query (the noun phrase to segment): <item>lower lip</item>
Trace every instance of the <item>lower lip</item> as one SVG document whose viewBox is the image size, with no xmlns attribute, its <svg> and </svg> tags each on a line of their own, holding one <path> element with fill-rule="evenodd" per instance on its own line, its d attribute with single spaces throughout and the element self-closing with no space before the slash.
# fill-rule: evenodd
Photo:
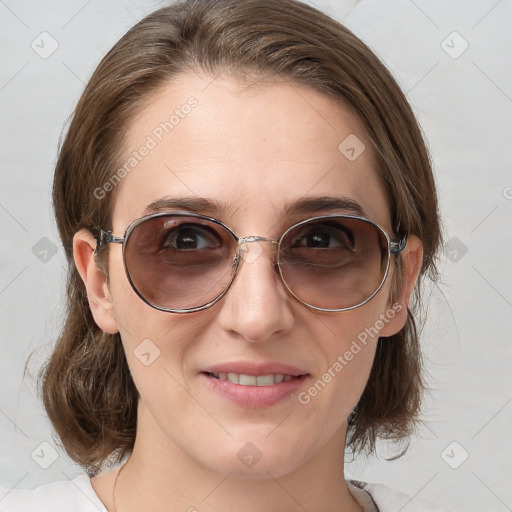
<svg viewBox="0 0 512 512">
<path fill-rule="evenodd" d="M 291 380 L 267 386 L 243 385 L 233 383 L 227 380 L 222 380 L 205 373 L 200 373 L 201 377 L 205 380 L 207 385 L 210 389 L 237 404 L 249 408 L 259 408 L 271 406 L 290 396 L 301 388 L 308 375 L 304 375 L 292 378 Z"/>
</svg>

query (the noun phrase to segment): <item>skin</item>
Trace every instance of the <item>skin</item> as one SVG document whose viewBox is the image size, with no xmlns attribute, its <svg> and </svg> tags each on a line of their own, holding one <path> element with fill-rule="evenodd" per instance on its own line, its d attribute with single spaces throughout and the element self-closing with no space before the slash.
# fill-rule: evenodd
<svg viewBox="0 0 512 512">
<path fill-rule="evenodd" d="M 254 361 L 273 360 L 294 365 L 311 374 L 303 389 L 310 387 L 350 346 L 356 336 L 389 309 L 390 275 L 380 292 L 366 305 L 344 313 L 328 313 L 311 310 L 290 296 L 272 269 L 270 244 L 263 244 L 252 262 L 243 264 L 228 293 L 210 309 L 185 315 L 160 312 L 145 304 L 132 290 L 123 271 L 121 245 L 109 245 L 109 281 L 96 269 L 93 257 L 95 242 L 90 233 L 82 230 L 74 236 L 75 261 L 86 287 L 95 322 L 107 333 L 120 332 L 133 379 L 139 391 L 138 428 L 134 449 L 116 485 L 117 511 L 154 510 L 183 511 L 192 507 L 203 512 L 244 510 L 248 512 L 313 510 L 325 512 L 361 510 L 346 488 L 343 471 L 347 418 L 364 390 L 375 353 L 377 338 L 372 339 L 307 406 L 300 403 L 295 394 L 268 408 L 246 409 L 207 390 L 198 373 L 209 365 L 236 360 Z M 363 206 L 368 217 L 391 234 L 390 209 L 362 123 L 348 108 L 305 86 L 284 81 L 260 82 L 256 88 L 247 88 L 228 75 L 217 78 L 183 75 L 157 92 L 133 122 L 126 138 L 128 153 L 141 146 L 155 127 L 192 95 L 199 103 L 117 186 L 114 199 L 113 233 L 121 236 L 129 224 L 142 216 L 147 205 L 165 195 L 209 198 L 224 202 L 229 207 L 219 212 L 199 211 L 223 221 L 242 236 L 257 235 L 277 239 L 287 227 L 314 214 L 282 216 L 283 205 L 308 196 L 345 196 Z M 404 308 L 379 332 L 388 337 L 404 327 L 406 309 L 421 265 L 422 243 L 413 235 L 402 253 L 405 283 L 397 300 Z M 112 489 L 117 469 L 92 477 L 92 486 L 109 511 L 113 510 Z M 366 144 L 366 150 L 354 161 L 349 161 L 337 147 L 351 133 Z M 148 367 L 134 356 L 135 348 L 147 337 L 159 348 L 160 356 Z M 249 469 L 237 458 L 238 451 L 249 441 L 261 452 L 261 459 Z"/>
</svg>

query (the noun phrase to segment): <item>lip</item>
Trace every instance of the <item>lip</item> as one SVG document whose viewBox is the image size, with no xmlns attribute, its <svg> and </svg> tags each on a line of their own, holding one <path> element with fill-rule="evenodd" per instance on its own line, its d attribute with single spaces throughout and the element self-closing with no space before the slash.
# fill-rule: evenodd
<svg viewBox="0 0 512 512">
<path fill-rule="evenodd" d="M 267 362 L 259 364 L 239 361 L 210 366 L 201 372 L 200 376 L 209 390 L 239 406 L 250 409 L 269 407 L 297 393 L 300 388 L 304 386 L 304 382 L 309 378 L 309 374 L 297 367 L 276 362 Z M 241 373 L 256 376 L 272 374 L 281 374 L 295 376 L 291 380 L 266 386 L 242 385 L 215 378 L 210 373 Z"/>
<path fill-rule="evenodd" d="M 227 373 L 240 373 L 255 376 L 259 376 L 271 374 L 280 374 L 296 376 L 307 375 L 307 372 L 297 367 L 290 365 L 272 361 L 259 363 L 255 363 L 243 361 L 233 361 L 214 365 L 204 369 L 203 372 L 216 373 L 224 372 Z"/>
</svg>

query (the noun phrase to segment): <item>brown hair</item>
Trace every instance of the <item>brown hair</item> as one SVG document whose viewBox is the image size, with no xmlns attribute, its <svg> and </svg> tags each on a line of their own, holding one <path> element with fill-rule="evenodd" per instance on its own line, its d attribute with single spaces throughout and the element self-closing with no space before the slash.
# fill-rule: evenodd
<svg viewBox="0 0 512 512">
<path fill-rule="evenodd" d="M 66 320 L 53 352 L 40 374 L 41 393 L 46 410 L 65 449 L 71 458 L 91 472 L 98 471 L 105 462 L 118 462 L 134 448 L 138 394 L 130 374 L 119 335 L 106 334 L 94 323 L 83 284 L 73 261 L 72 237 L 81 228 L 109 227 L 113 193 L 101 200 L 93 193 L 111 178 L 119 164 L 127 127 L 157 89 L 183 72 L 228 73 L 243 81 L 259 77 L 282 77 L 313 88 L 351 107 L 364 122 L 391 205 L 392 226 L 396 234 L 412 233 L 423 242 L 424 258 L 416 292 L 416 305 L 420 304 L 421 279 L 426 275 L 436 279 L 435 257 L 441 240 L 435 185 L 428 154 L 419 127 L 404 95 L 387 69 L 367 46 L 345 27 L 314 8 L 294 0 L 185 0 L 152 13 L 129 30 L 104 57 L 90 79 L 78 103 L 60 151 L 54 177 L 53 202 L 58 227 L 69 265 Z M 409 310 L 405 327 L 393 337 L 379 340 L 375 361 L 367 386 L 349 421 L 348 446 L 355 451 L 374 449 L 377 436 L 400 441 L 410 435 L 417 420 L 423 386 L 418 334 L 413 316 Z M 396 277 L 393 293 L 400 287 L 399 257 Z"/>
</svg>

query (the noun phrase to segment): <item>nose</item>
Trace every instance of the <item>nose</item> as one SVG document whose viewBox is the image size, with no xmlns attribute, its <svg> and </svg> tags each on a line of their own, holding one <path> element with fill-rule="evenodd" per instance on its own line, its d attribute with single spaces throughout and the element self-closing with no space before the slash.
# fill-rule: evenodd
<svg viewBox="0 0 512 512">
<path fill-rule="evenodd" d="M 274 267 L 273 250 L 273 244 L 267 243 L 272 241 L 259 237 L 248 237 L 240 247 L 241 251 L 241 257 L 237 273 L 229 289 L 223 298 L 220 312 L 219 321 L 223 330 L 236 334 L 251 342 L 263 342 L 276 335 L 283 335 L 291 329 L 293 322 L 292 303 L 293 299 L 287 292 L 279 276 Z"/>
</svg>

